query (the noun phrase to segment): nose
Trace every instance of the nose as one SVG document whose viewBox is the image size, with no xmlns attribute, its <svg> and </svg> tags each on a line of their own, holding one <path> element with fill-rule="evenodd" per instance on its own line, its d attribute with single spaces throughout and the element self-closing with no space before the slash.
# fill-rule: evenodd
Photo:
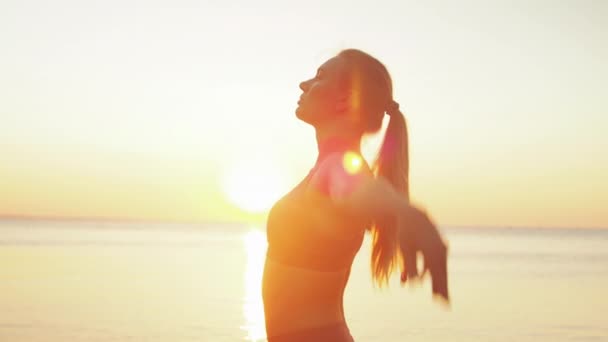
<svg viewBox="0 0 608 342">
<path fill-rule="evenodd" d="M 308 90 L 309 86 L 309 84 L 310 80 L 305 81 L 301 82 L 299 86 L 302 91 L 306 92 Z"/>
</svg>

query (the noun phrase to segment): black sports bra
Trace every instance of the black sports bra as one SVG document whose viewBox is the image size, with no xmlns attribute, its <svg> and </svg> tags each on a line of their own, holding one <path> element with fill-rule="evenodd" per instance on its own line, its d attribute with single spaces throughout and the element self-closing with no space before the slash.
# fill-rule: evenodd
<svg viewBox="0 0 608 342">
<path fill-rule="evenodd" d="M 322 189 L 311 189 L 310 180 L 314 174 L 314 168 L 306 178 L 291 191 L 277 202 L 270 211 L 267 222 L 268 258 L 281 263 L 302 268 L 324 271 L 344 270 L 350 268 L 352 262 L 362 243 L 365 229 L 368 224 L 356 219 L 333 204 L 326 191 Z"/>
</svg>

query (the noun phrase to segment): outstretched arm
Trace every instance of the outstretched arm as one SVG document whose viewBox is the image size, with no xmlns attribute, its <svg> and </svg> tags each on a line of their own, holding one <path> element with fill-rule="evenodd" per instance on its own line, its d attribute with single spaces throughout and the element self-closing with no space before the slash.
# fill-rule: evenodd
<svg viewBox="0 0 608 342">
<path fill-rule="evenodd" d="M 331 198 L 333 203 L 365 221 L 396 218 L 411 208 L 408 199 L 396 191 L 390 183 L 384 178 L 375 178 L 371 171 L 360 155 L 348 151 L 346 154 L 336 153 L 326 158 L 319 167 L 312 180 L 312 185 L 319 189 L 324 189 L 327 196 Z"/>
<path fill-rule="evenodd" d="M 401 276 L 401 282 L 404 283 L 409 279 L 415 279 L 422 276 L 428 271 L 430 274 L 432 282 L 432 293 L 438 296 L 449 303 L 449 296 L 447 270 L 447 246 L 435 224 L 425 211 L 412 207 L 405 219 L 400 226 L 399 247 L 403 257 L 404 266 L 404 270 Z M 423 255 L 424 261 L 423 273 L 419 277 L 416 263 L 417 255 L 419 252 Z"/>
<path fill-rule="evenodd" d="M 401 254 L 403 263 L 402 282 L 419 276 L 416 263 L 418 253 L 422 254 L 425 266 L 423 274 L 428 270 L 431 276 L 433 284 L 433 293 L 449 301 L 447 281 L 447 248 L 436 226 L 426 213 L 412 205 L 407 197 L 396 191 L 392 185 L 383 177 L 375 178 L 362 160 L 353 164 L 362 166 L 358 168 L 349 167 L 352 162 L 349 158 L 362 158 L 355 155 L 347 156 L 335 153 L 324 161 L 313 179 L 313 183 L 322 183 L 334 203 L 352 214 L 366 221 L 397 220 L 399 224 L 399 250 Z"/>
</svg>

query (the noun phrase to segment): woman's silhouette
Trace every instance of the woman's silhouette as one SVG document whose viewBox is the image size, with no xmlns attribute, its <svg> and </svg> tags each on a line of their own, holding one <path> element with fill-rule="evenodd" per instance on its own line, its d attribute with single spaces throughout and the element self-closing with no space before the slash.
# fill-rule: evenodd
<svg viewBox="0 0 608 342">
<path fill-rule="evenodd" d="M 416 256 L 422 254 L 426 270 L 430 271 L 433 283 L 433 292 L 448 301 L 446 258 L 446 247 L 435 226 L 424 213 L 409 202 L 408 189 L 408 152 L 406 122 L 392 96 L 392 82 L 386 67 L 373 57 L 359 50 L 350 49 L 343 51 L 320 66 L 315 77 L 300 84 L 302 92 L 296 111 L 297 118 L 315 127 L 318 149 L 318 159 L 306 178 L 290 192 L 277 202 L 270 212 L 267 223 L 268 249 L 263 278 L 263 295 L 267 335 L 270 342 L 291 341 L 353 341 L 346 324 L 343 308 L 343 296 L 353 260 L 361 245 L 365 231 L 372 233 L 371 269 L 373 280 L 380 285 L 386 284 L 392 272 L 400 267 L 402 282 L 419 276 L 416 266 Z M 379 131 L 385 112 L 390 117 L 385 137 L 376 161 L 371 169 L 359 153 L 362 135 Z"/>
</svg>

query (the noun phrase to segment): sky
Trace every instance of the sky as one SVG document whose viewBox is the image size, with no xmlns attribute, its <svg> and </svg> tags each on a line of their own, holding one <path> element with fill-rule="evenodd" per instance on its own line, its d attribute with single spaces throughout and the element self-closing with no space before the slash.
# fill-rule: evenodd
<svg viewBox="0 0 608 342">
<path fill-rule="evenodd" d="M 360 48 L 385 63 L 394 80 L 394 95 L 407 118 L 410 132 L 411 193 L 413 201 L 425 207 L 440 225 L 551 227 L 608 227 L 608 21 L 608 2 L 600 1 L 322 1 L 103 1 L 59 0 L 55 1 L 2 0 L 0 8 L 0 215 L 91 217 L 204 221 L 244 221 L 262 218 L 265 210 L 251 215 L 253 201 L 268 204 L 309 172 L 317 156 L 313 129 L 295 118 L 294 112 L 300 93 L 299 82 L 313 76 L 318 66 L 344 48 Z M 365 155 L 371 159 L 383 132 L 366 140 Z"/>
</svg>

